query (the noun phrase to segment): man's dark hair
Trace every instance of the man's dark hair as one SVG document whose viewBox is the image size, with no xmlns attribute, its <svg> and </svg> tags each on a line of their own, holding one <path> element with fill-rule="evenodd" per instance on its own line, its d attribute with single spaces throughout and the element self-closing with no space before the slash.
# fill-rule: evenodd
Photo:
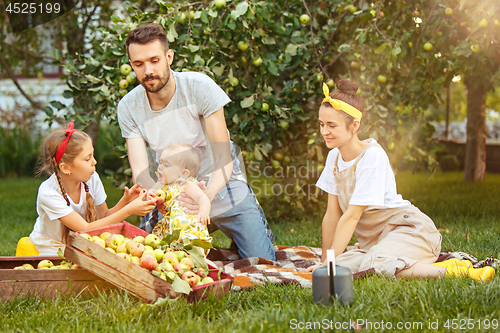
<svg viewBox="0 0 500 333">
<path fill-rule="evenodd" d="M 157 24 L 146 24 L 135 29 L 129 32 L 126 41 L 126 48 L 127 54 L 130 59 L 129 50 L 129 45 L 133 43 L 142 44 L 146 44 L 154 41 L 159 40 L 163 46 L 166 52 L 169 48 L 167 37 L 165 32 L 161 26 Z"/>
</svg>

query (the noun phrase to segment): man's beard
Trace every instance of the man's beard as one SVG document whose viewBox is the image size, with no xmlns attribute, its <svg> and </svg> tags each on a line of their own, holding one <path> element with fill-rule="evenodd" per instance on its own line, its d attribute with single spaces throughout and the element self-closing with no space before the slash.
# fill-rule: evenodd
<svg viewBox="0 0 500 333">
<path fill-rule="evenodd" d="M 146 91 L 150 93 L 154 93 L 158 92 L 163 89 L 164 86 L 169 82 L 170 76 L 170 70 L 167 70 L 167 75 L 162 77 L 155 75 L 145 76 L 141 82 L 141 85 L 144 87 Z M 158 81 L 155 85 L 147 85 L 145 82 L 150 79 L 159 79 L 159 83 Z"/>
</svg>

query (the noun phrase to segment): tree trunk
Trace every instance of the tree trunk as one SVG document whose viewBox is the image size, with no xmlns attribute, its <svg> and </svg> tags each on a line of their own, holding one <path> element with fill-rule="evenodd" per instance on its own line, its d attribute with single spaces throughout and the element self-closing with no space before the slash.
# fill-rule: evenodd
<svg viewBox="0 0 500 333">
<path fill-rule="evenodd" d="M 484 181 L 486 166 L 486 140 L 487 136 L 486 117 L 486 98 L 487 94 L 485 86 L 481 78 L 473 75 L 466 78 L 465 81 L 468 91 L 467 98 L 467 135 L 465 161 L 465 166 L 464 181 Z"/>
</svg>

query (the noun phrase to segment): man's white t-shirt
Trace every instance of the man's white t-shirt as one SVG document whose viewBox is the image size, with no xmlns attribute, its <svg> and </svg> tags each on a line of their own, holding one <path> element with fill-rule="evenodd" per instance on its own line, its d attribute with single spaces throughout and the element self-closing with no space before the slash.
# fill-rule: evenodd
<svg viewBox="0 0 500 333">
<path fill-rule="evenodd" d="M 75 204 L 68 195 L 70 206 L 68 206 L 66 201 L 62 194 L 55 174 L 52 174 L 49 178 L 40 185 L 37 197 L 37 210 L 38 216 L 32 232 L 29 237 L 30 241 L 34 244 L 40 256 L 57 256 L 57 251 L 59 247 L 64 251 L 65 245 L 62 240 L 64 226 L 59 220 L 59 218 L 66 216 L 75 211 L 83 217 L 85 216 L 86 208 L 86 192 L 82 183 L 79 203 Z M 103 185 L 98 175 L 95 171 L 87 183 L 89 187 L 89 191 L 93 198 L 95 206 L 99 206 L 106 201 L 106 194 Z"/>
<path fill-rule="evenodd" d="M 197 147 L 205 146 L 207 149 L 201 152 L 201 166 L 198 176 L 198 180 L 207 180 L 213 168 L 213 158 L 212 149 L 227 149 L 226 145 L 219 148 L 210 144 L 205 128 L 205 119 L 222 108 L 231 101 L 222 89 L 210 78 L 204 74 L 196 72 L 179 72 L 171 71 L 171 79 L 175 79 L 176 89 L 170 102 L 164 109 L 157 111 L 152 110 L 147 95 L 146 91 L 142 85 L 137 86 L 122 98 L 118 105 L 117 115 L 123 138 L 143 138 L 156 153 L 156 162 L 159 162 L 159 157 L 165 148 L 174 144 L 187 144 Z M 239 180 L 246 181 L 239 168 L 239 161 L 233 158 L 233 173 L 227 177 L 233 180 Z"/>
<path fill-rule="evenodd" d="M 397 193 L 395 177 L 388 157 L 385 151 L 380 147 L 370 147 L 365 152 L 362 158 L 358 161 L 355 172 L 355 188 L 349 203 L 351 205 L 369 206 L 365 209 L 381 209 L 401 207 L 412 205 L 408 200 L 404 200 L 401 195 Z M 343 159 L 338 148 L 334 148 L 328 154 L 325 167 L 321 175 L 316 184 L 319 188 L 330 194 L 338 196 L 336 183 L 333 172 L 335 164 L 336 157 L 340 154 L 338 161 L 338 170 L 340 172 L 354 165 L 356 158 L 346 163 Z M 372 143 L 376 143 L 375 139 L 368 139 L 363 142 Z"/>
</svg>

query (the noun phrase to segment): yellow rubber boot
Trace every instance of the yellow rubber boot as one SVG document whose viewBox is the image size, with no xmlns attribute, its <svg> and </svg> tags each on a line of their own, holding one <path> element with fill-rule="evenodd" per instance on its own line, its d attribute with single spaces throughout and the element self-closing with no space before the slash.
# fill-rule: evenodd
<svg viewBox="0 0 500 333">
<path fill-rule="evenodd" d="M 457 266 L 453 267 L 447 267 L 446 274 L 448 276 L 468 276 L 476 280 L 485 282 L 491 280 L 495 276 L 495 271 L 492 267 L 488 266 L 481 268 L 469 268 Z"/>
<path fill-rule="evenodd" d="M 449 259 L 441 262 L 433 263 L 432 265 L 449 268 L 447 267 L 457 267 L 472 268 L 472 263 L 468 260 Z"/>
</svg>

